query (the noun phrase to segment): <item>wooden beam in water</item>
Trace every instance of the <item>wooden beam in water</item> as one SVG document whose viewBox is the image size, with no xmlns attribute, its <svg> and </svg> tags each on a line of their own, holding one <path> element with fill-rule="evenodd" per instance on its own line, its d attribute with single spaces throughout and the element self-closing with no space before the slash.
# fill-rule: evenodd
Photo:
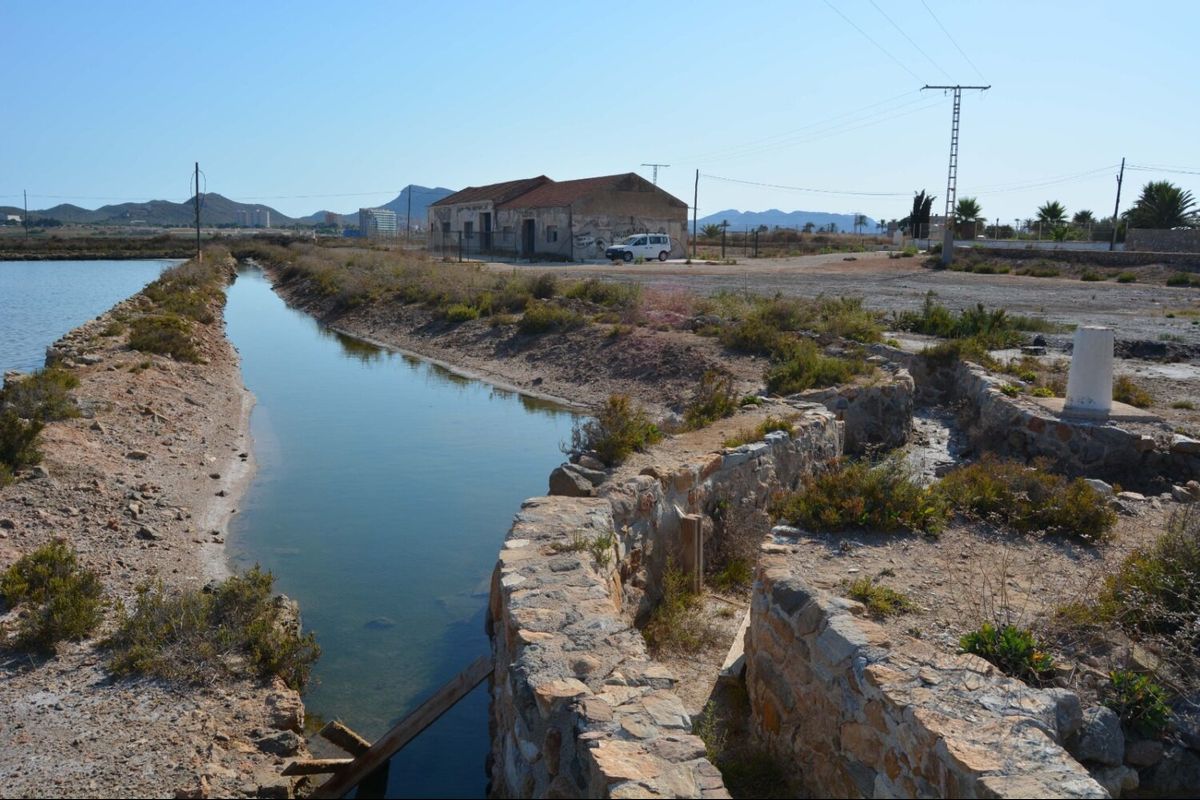
<svg viewBox="0 0 1200 800">
<path fill-rule="evenodd" d="M 291 762 L 281 773 L 286 776 L 307 775 L 335 773 L 353 763 L 353 759 L 347 758 L 337 758 L 333 759 L 302 759 Z"/>
<path fill-rule="evenodd" d="M 355 757 L 363 755 L 370 748 L 371 743 L 338 720 L 333 720 L 325 725 L 317 734 L 337 747 Z"/>
<path fill-rule="evenodd" d="M 490 675 L 493 669 L 490 656 L 481 656 L 456 677 L 444 685 L 416 709 L 405 717 L 386 734 L 370 746 L 368 750 L 336 774 L 314 792 L 312 798 L 340 798 L 365 779 Z"/>
</svg>

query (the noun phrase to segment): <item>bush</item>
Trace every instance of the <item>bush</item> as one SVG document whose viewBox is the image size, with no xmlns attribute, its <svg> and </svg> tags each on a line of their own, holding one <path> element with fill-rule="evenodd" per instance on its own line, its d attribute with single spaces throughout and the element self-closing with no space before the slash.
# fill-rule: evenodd
<svg viewBox="0 0 1200 800">
<path fill-rule="evenodd" d="M 576 312 L 545 302 L 536 302 L 529 305 L 518 324 L 518 329 L 521 333 L 530 334 L 539 334 L 554 331 L 561 332 L 578 328 L 586 324 L 585 318 Z"/>
<path fill-rule="evenodd" d="M 1080 478 L 1071 480 L 1047 471 L 1041 462 L 1031 468 L 1013 461 L 1003 460 L 989 454 L 973 464 L 959 467 L 946 474 L 936 490 L 954 509 L 979 517 L 986 517 L 1019 532 L 1069 536 L 1092 542 L 1105 539 L 1116 521 L 1116 514 L 1103 496 Z"/>
<path fill-rule="evenodd" d="M 1085 269 L 1081 272 L 1080 279 L 1081 281 L 1090 282 L 1101 282 L 1106 280 L 1108 276 L 1107 275 L 1091 269 Z"/>
<path fill-rule="evenodd" d="M 791 345 L 780 363 L 768 369 L 766 376 L 767 390 L 774 394 L 788 395 L 814 388 L 821 388 L 845 383 L 857 375 L 868 372 L 873 368 L 860 358 L 851 358 L 825 355 L 811 339 L 798 339 Z"/>
<path fill-rule="evenodd" d="M 1149 408 L 1153 402 L 1153 397 L 1148 391 L 1137 384 L 1128 376 L 1121 375 L 1114 380 L 1113 389 L 1113 400 L 1140 408 Z"/>
<path fill-rule="evenodd" d="M 175 314 L 156 314 L 138 318 L 132 322 L 129 343 L 131 349 L 142 352 L 166 355 L 183 362 L 199 363 L 200 357 L 191 336 L 191 323 L 186 319 Z"/>
<path fill-rule="evenodd" d="M 37 464 L 41 461 L 41 454 L 35 444 L 44 424 L 38 419 L 24 420 L 11 410 L 0 411 L 0 464 L 6 467 L 10 477 L 12 472 Z M 4 485 L 4 481 L 0 479 L 0 485 Z"/>
<path fill-rule="evenodd" d="M 1169 276 L 1166 281 L 1166 285 L 1172 287 L 1186 287 L 1198 283 L 1189 272 L 1176 272 Z"/>
<path fill-rule="evenodd" d="M 737 496 L 717 499 L 708 510 L 714 522 L 714 530 L 704 543 L 704 559 L 708 580 L 720 590 L 727 592 L 749 588 L 753 580 L 753 570 L 763 541 L 770 529 L 770 518 L 764 511 L 739 501 Z"/>
<path fill-rule="evenodd" d="M 771 515 L 811 531 L 834 531 L 861 529 L 883 532 L 909 531 L 931 533 L 940 531 L 948 516 L 945 504 L 937 493 L 922 487 L 914 480 L 908 467 L 897 457 L 873 466 L 864 461 L 854 462 L 840 461 L 824 473 L 806 478 L 800 491 L 785 496 L 771 506 Z"/>
<path fill-rule="evenodd" d="M 913 607 L 912 601 L 904 594 L 881 584 L 877 584 L 870 577 L 863 577 L 852 582 L 847 591 L 847 596 L 865 605 L 870 613 L 879 618 L 883 618 L 910 612 Z"/>
<path fill-rule="evenodd" d="M 1137 282 L 1137 276 L 1135 273 L 1128 271 L 1121 271 L 1116 277 L 1116 281 L 1121 284 L 1127 284 Z"/>
<path fill-rule="evenodd" d="M 0 393 L 0 409 L 10 410 L 23 419 L 47 422 L 80 416 L 79 411 L 69 392 L 79 386 L 79 380 L 73 373 L 60 367 L 49 367 L 37 371 L 19 380 L 8 383 Z"/>
<path fill-rule="evenodd" d="M 192 590 L 169 594 L 160 583 L 140 589 L 133 614 L 123 613 L 116 631 L 107 643 L 110 649 L 109 668 L 117 675 L 146 674 L 170 681 L 207 685 L 224 678 L 280 676 L 293 689 L 302 689 L 320 652 L 313 634 L 301 635 L 295 620 L 287 618 L 286 607 L 271 597 L 274 576 L 255 567 L 243 574 L 232 576 L 210 591 Z"/>
<path fill-rule="evenodd" d="M 684 411 L 684 426 L 686 430 L 695 430 L 705 427 L 719 419 L 731 416 L 739 409 L 738 398 L 733 388 L 732 376 L 710 369 L 703 374 L 695 395 Z"/>
<path fill-rule="evenodd" d="M 457 324 L 477 319 L 480 314 L 479 310 L 472 306 L 460 303 L 451 305 L 445 310 L 445 317 L 449 322 Z"/>
<path fill-rule="evenodd" d="M 981 303 L 956 313 L 936 301 L 934 292 L 930 291 L 926 296 L 921 312 L 902 312 L 896 316 L 893 323 L 895 328 L 950 339 L 973 339 L 986 349 L 997 349 L 1017 346 L 1024 341 L 1022 331 L 1056 332 L 1062 330 L 1062 326 L 1037 318 L 1019 315 L 1009 315 L 1005 309 L 988 309 Z"/>
<path fill-rule="evenodd" d="M 753 428 L 746 429 L 741 431 L 725 441 L 723 446 L 728 448 L 761 441 L 769 432 L 782 431 L 792 434 L 794 427 L 792 420 L 770 416 L 765 420 Z"/>
<path fill-rule="evenodd" d="M 27 604 L 31 607 L 20 622 L 16 642 L 17 646 L 42 652 L 51 652 L 59 641 L 84 639 L 96 628 L 101 618 L 101 584 L 96 574 L 80 566 L 74 551 L 63 542 L 57 541 L 43 546 L 21 558 L 0 576 L 0 592 L 9 606 Z"/>
<path fill-rule="evenodd" d="M 609 466 L 619 464 L 633 452 L 642 450 L 662 439 L 662 434 L 643 411 L 635 407 L 627 395 L 614 394 L 609 397 L 604 406 L 595 417 L 582 422 L 577 422 L 573 428 L 569 452 L 594 451 L 599 459 Z"/>
<path fill-rule="evenodd" d="M 529 288 L 529 292 L 535 299 L 544 300 L 554 297 L 558 289 L 558 284 L 557 277 L 551 273 L 544 273 L 537 275 L 530 283 Z"/>
<path fill-rule="evenodd" d="M 716 643 L 716 633 L 703 612 L 702 606 L 703 596 L 692 592 L 689 587 L 690 578 L 669 562 L 662 577 L 663 595 L 642 631 L 648 645 L 653 653 L 669 652 L 690 654 L 698 652 Z"/>
<path fill-rule="evenodd" d="M 1029 268 L 1020 270 L 1017 274 L 1038 278 L 1048 278 L 1059 277 L 1061 273 L 1059 268 L 1045 265 L 1037 265 Z"/>
<path fill-rule="evenodd" d="M 566 298 L 580 299 L 603 306 L 617 308 L 628 309 L 636 307 L 641 297 L 642 287 L 638 284 L 603 281 L 594 278 L 590 278 L 583 281 L 576 283 L 566 290 L 565 294 Z"/>
<path fill-rule="evenodd" d="M 726 347 L 739 352 L 770 356 L 785 351 L 792 338 L 759 317 L 740 321 L 721 329 L 720 340 Z"/>
<path fill-rule="evenodd" d="M 982 657 L 1006 674 L 1036 685 L 1040 683 L 1053 668 L 1053 660 L 1039 649 L 1037 641 L 1031 631 L 1010 625 L 999 628 L 989 623 L 983 623 L 980 628 L 961 637 L 960 646 L 963 651 Z"/>
<path fill-rule="evenodd" d="M 1135 673 L 1127 670 L 1115 670 L 1109 674 L 1109 685 L 1105 690 L 1103 700 L 1104 704 L 1118 714 L 1123 725 L 1143 736 L 1159 738 L 1169 725 L 1171 714 L 1165 689 L 1147 675 Z"/>
</svg>

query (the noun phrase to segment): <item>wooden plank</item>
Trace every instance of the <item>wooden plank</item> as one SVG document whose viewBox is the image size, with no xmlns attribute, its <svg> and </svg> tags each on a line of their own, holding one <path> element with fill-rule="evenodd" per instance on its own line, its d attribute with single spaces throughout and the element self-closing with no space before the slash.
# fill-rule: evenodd
<svg viewBox="0 0 1200 800">
<path fill-rule="evenodd" d="M 680 529 L 682 550 L 681 565 L 683 572 L 690 578 L 691 590 L 697 593 L 701 592 L 703 587 L 703 543 L 701 521 L 700 515 L 683 515 L 681 519 Z"/>
<path fill-rule="evenodd" d="M 318 735 L 354 757 L 362 756 L 370 747 L 371 743 L 338 720 L 333 720 L 328 723 L 319 731 Z"/>
<path fill-rule="evenodd" d="M 352 763 L 354 759 L 346 758 L 337 758 L 333 759 L 302 759 L 291 762 L 281 773 L 286 776 L 336 773 L 339 770 L 346 767 Z"/>
<path fill-rule="evenodd" d="M 490 656 L 482 656 L 444 686 L 379 739 L 363 754 L 317 789 L 311 797 L 317 798 L 340 798 L 361 782 L 489 676 L 493 669 Z"/>
</svg>

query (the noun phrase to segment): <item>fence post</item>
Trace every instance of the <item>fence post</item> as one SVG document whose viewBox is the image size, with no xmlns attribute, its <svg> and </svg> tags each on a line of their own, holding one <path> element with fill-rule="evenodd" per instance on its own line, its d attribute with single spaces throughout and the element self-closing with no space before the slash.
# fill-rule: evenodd
<svg viewBox="0 0 1200 800">
<path fill-rule="evenodd" d="M 757 258 L 759 254 L 759 231 L 756 229 L 754 233 L 754 250 L 753 257 Z"/>
<path fill-rule="evenodd" d="M 701 517 L 697 515 L 683 515 L 681 519 L 681 540 L 682 548 L 681 565 L 684 573 L 690 577 L 692 591 L 698 593 L 702 591 L 703 585 L 703 541 L 701 533 Z"/>
<path fill-rule="evenodd" d="M 462 263 L 463 259 L 463 235 L 461 231 L 457 232 L 458 256 L 458 262 Z"/>
</svg>

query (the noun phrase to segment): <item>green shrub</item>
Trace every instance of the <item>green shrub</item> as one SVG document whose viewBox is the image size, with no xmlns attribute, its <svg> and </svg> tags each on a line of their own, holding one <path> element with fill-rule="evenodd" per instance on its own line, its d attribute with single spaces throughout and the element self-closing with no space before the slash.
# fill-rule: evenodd
<svg viewBox="0 0 1200 800">
<path fill-rule="evenodd" d="M 1018 396 L 1020 393 L 1020 388 L 1011 384 L 1005 384 L 1000 387 L 1000 391 L 1007 396 L 1012 397 Z"/>
<path fill-rule="evenodd" d="M 913 609 L 913 603 L 906 595 L 891 588 L 874 582 L 870 577 L 862 577 L 852 582 L 847 591 L 847 596 L 864 604 L 872 615 L 881 618 L 907 613 Z"/>
<path fill-rule="evenodd" d="M 1126 670 L 1115 670 L 1109 674 L 1109 684 L 1104 693 L 1103 703 L 1119 715 L 1123 725 L 1143 736 L 1159 738 L 1170 724 L 1171 712 L 1167 702 L 1167 691 L 1149 676 Z"/>
<path fill-rule="evenodd" d="M 1046 278 L 1059 277 L 1061 273 L 1058 267 L 1042 265 L 1036 265 L 1032 267 L 1020 270 L 1017 274 L 1038 278 Z"/>
<path fill-rule="evenodd" d="M 1128 271 L 1121 271 L 1116 277 L 1117 283 L 1126 284 L 1137 282 L 1138 277 L 1135 273 Z"/>
<path fill-rule="evenodd" d="M 955 509 L 978 517 L 992 519 L 1007 527 L 1020 532 L 1069 536 L 1092 542 L 1106 538 L 1116 521 L 1116 514 L 1102 495 L 1080 478 L 1071 480 L 1048 471 L 1039 463 L 1031 467 L 987 454 L 976 463 L 959 467 L 947 473 L 937 487 L 937 492 Z"/>
<path fill-rule="evenodd" d="M 1185 400 L 1181 400 L 1179 401 L 1175 401 L 1171 403 L 1171 408 L 1181 410 L 1196 410 L 1196 405 L 1193 401 Z"/>
<path fill-rule="evenodd" d="M 294 620 L 289 620 L 284 607 L 272 597 L 273 576 L 255 566 L 244 574 L 232 576 L 210 591 L 195 589 L 170 594 L 160 583 L 140 589 L 133 613 L 123 613 L 116 631 L 108 642 L 110 671 L 118 675 L 143 674 L 181 683 L 210 684 L 219 679 L 255 676 L 264 679 L 277 675 L 295 690 L 303 687 L 320 652 L 312 633 L 301 635 Z"/>
<path fill-rule="evenodd" d="M 642 631 L 644 637 L 653 654 L 664 652 L 694 654 L 716 643 L 716 633 L 703 611 L 703 596 L 690 590 L 690 578 L 669 562 L 662 577 L 662 596 Z"/>
<path fill-rule="evenodd" d="M 451 305 L 445 310 L 445 317 L 449 322 L 457 324 L 477 319 L 480 315 L 479 310 L 472 306 L 460 303 Z"/>
<path fill-rule="evenodd" d="M 558 284 L 557 277 L 551 273 L 541 273 L 532 280 L 529 287 L 529 293 L 535 298 L 541 300 L 546 300 L 554 297 L 558 289 Z"/>
<path fill-rule="evenodd" d="M 981 303 L 957 313 L 952 311 L 935 300 L 936 294 L 930 290 L 926 296 L 921 312 L 902 312 L 895 316 L 893 323 L 895 328 L 950 339 L 974 339 L 987 349 L 997 349 L 1017 346 L 1024 341 L 1022 331 L 1056 332 L 1062 330 L 1062 326 L 1037 318 L 1020 315 L 1009 315 L 1005 309 L 988 309 Z"/>
<path fill-rule="evenodd" d="M 138 318 L 132 322 L 129 343 L 131 349 L 142 352 L 166 355 L 183 362 L 199 363 L 200 357 L 191 336 L 191 323 L 186 319 L 175 314 L 156 314 Z"/>
<path fill-rule="evenodd" d="M 125 322 L 119 320 L 113 319 L 101 330 L 101 336 L 114 337 L 122 335 L 127 329 Z"/>
<path fill-rule="evenodd" d="M 1080 279 L 1081 281 L 1090 282 L 1101 282 L 1106 280 L 1108 276 L 1107 275 L 1091 269 L 1085 269 L 1081 272 Z"/>
<path fill-rule="evenodd" d="M 1040 386 L 1032 389 L 1030 394 L 1035 397 L 1047 398 L 1056 396 L 1054 391 L 1052 388 L 1045 386 Z"/>
<path fill-rule="evenodd" d="M 871 371 L 873 367 L 860 358 L 825 355 L 811 339 L 798 339 L 789 346 L 781 361 L 767 370 L 766 376 L 767 390 L 774 394 L 788 395 L 814 388 L 822 388 L 844 383 L 856 376 Z"/>
<path fill-rule="evenodd" d="M 34 372 L 20 380 L 8 383 L 0 393 L 0 409 L 10 410 L 25 419 L 47 422 L 70 418 L 79 416 L 79 410 L 69 393 L 80 385 L 77 376 L 68 370 L 58 367 L 50 367 Z"/>
<path fill-rule="evenodd" d="M 1186 287 L 1192 285 L 1197 282 L 1190 273 L 1184 272 L 1176 272 L 1169 276 L 1166 281 L 1166 285 L 1172 287 Z"/>
<path fill-rule="evenodd" d="M 518 324 L 518 329 L 521 333 L 530 334 L 539 334 L 554 331 L 561 332 L 578 328 L 586 324 L 585 318 L 576 312 L 545 302 L 536 302 L 529 305 Z"/>
<path fill-rule="evenodd" d="M 731 559 L 712 575 L 710 579 L 715 588 L 722 592 L 728 593 L 746 589 L 752 585 L 754 578 L 754 570 L 752 562 L 741 557 Z"/>
<path fill-rule="evenodd" d="M 719 338 L 723 345 L 733 350 L 746 353 L 769 356 L 785 351 L 793 338 L 758 317 L 739 321 L 721 329 Z"/>
<path fill-rule="evenodd" d="M 961 637 L 960 646 L 963 651 L 982 657 L 1006 674 L 1037 685 L 1053 670 L 1053 661 L 1051 657 L 1040 651 L 1037 640 L 1030 631 L 1009 624 L 999 628 L 989 623 L 983 623 L 980 628 Z"/>
<path fill-rule="evenodd" d="M 9 606 L 29 605 L 28 613 L 21 619 L 16 638 L 17 647 L 50 653 L 59 641 L 84 639 L 96 628 L 101 618 L 101 584 L 96 574 L 79 565 L 74 551 L 63 542 L 57 540 L 22 557 L 0 576 L 0 592 Z"/>
<path fill-rule="evenodd" d="M 607 307 L 627 309 L 636 307 L 640 300 L 643 288 L 638 284 L 624 283 L 609 281 L 601 281 L 595 278 L 590 278 L 574 284 L 566 290 L 565 297 L 573 299 L 580 299 Z"/>
<path fill-rule="evenodd" d="M 811 531 L 834 531 L 861 529 L 883 532 L 909 531 L 935 533 L 941 530 L 948 516 L 945 504 L 938 494 L 919 485 L 913 478 L 910 469 L 897 457 L 873 466 L 864 461 L 854 462 L 840 461 L 823 473 L 806 478 L 801 489 L 778 500 L 771 506 L 771 515 Z"/>
<path fill-rule="evenodd" d="M 1153 397 L 1147 390 L 1140 386 L 1127 375 L 1120 375 L 1114 380 L 1113 389 L 1113 400 L 1140 408 L 1149 408 L 1153 403 Z"/>
<path fill-rule="evenodd" d="M 755 427 L 743 430 L 726 440 L 722 446 L 729 448 L 760 441 L 769 433 L 777 431 L 782 431 L 792 434 L 794 427 L 793 422 L 789 419 L 771 416 Z"/>
<path fill-rule="evenodd" d="M 705 427 L 719 419 L 731 416 L 739 409 L 737 396 L 733 388 L 733 379 L 729 374 L 709 369 L 703 374 L 695 395 L 684 411 L 684 426 L 686 430 L 695 430 Z"/>
<path fill-rule="evenodd" d="M 37 439 L 45 424 L 36 419 L 29 420 L 23 419 L 11 410 L 0 411 L 0 463 L 6 466 L 10 473 L 41 462 L 41 454 L 36 445 Z"/>
<path fill-rule="evenodd" d="M 633 452 L 642 450 L 662 439 L 662 434 L 641 409 L 635 407 L 627 395 L 614 394 L 610 396 L 596 416 L 574 425 L 569 452 L 594 451 L 599 459 L 609 466 L 619 464 Z"/>
</svg>

